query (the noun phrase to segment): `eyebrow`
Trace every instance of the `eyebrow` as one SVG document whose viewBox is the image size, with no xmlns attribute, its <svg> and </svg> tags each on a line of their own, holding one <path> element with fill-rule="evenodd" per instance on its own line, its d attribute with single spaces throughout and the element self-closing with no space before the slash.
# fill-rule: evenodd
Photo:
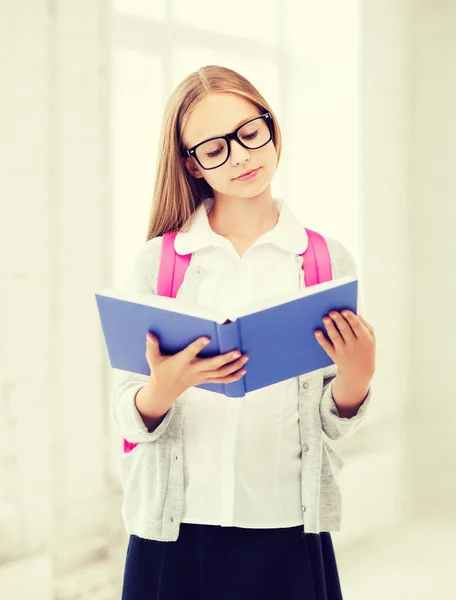
<svg viewBox="0 0 456 600">
<path fill-rule="evenodd" d="M 237 128 L 251 120 L 260 116 L 262 116 L 258 114 L 256 115 L 250 116 L 246 118 L 245 118 L 239 122 L 234 126 L 233 130 L 236 130 Z M 222 137 L 223 134 L 215 135 L 208 137 L 204 138 L 201 142 L 197 142 L 199 143 L 218 137 Z"/>
<path fill-rule="evenodd" d="M 248 117 L 244 119 L 237 123 L 237 124 L 234 129 L 235 129 L 245 123 L 261 115 L 256 114 L 258 115 Z"/>
</svg>

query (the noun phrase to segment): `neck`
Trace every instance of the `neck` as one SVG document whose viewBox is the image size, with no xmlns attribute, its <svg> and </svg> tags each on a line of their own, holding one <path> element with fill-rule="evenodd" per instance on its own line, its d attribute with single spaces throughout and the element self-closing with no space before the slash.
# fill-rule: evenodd
<svg viewBox="0 0 456 600">
<path fill-rule="evenodd" d="M 279 213 L 274 203 L 270 191 L 269 187 L 267 190 L 255 197 L 241 198 L 235 198 L 214 193 L 214 203 L 208 215 L 209 224 L 214 232 L 225 237 L 235 237 L 241 239 L 248 239 L 255 238 L 272 229 L 277 223 L 279 217 Z"/>
</svg>

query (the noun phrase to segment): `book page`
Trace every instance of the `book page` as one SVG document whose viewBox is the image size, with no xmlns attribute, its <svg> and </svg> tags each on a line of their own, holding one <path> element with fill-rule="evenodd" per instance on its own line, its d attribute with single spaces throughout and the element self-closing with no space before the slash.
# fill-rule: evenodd
<svg viewBox="0 0 456 600">
<path fill-rule="evenodd" d="M 96 293 L 99 295 L 123 300 L 174 312 L 180 314 L 213 321 L 222 324 L 226 322 L 228 318 L 226 314 L 214 307 L 196 303 L 178 298 L 173 298 L 165 296 L 160 296 L 152 294 L 135 294 L 111 288 L 106 288 Z"/>
<path fill-rule="evenodd" d="M 305 288 L 300 288 L 287 293 L 269 297 L 267 298 L 249 303 L 232 314 L 228 315 L 228 320 L 235 321 L 237 318 L 258 312 L 317 293 L 321 291 L 329 289 L 355 281 L 354 277 L 347 276 L 319 284 L 318 284 Z"/>
</svg>

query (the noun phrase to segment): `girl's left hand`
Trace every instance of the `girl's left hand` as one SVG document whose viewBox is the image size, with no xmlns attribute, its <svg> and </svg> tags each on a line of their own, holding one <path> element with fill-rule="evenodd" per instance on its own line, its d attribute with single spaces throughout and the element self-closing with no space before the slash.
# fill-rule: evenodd
<svg viewBox="0 0 456 600">
<path fill-rule="evenodd" d="M 315 338 L 338 367 L 340 375 L 346 378 L 369 383 L 375 371 L 375 359 L 376 341 L 373 328 L 360 314 L 356 315 L 347 309 L 340 312 L 334 311 L 329 312 L 331 319 L 327 316 L 323 319 L 330 341 L 326 338 L 320 330 L 315 330 Z"/>
</svg>

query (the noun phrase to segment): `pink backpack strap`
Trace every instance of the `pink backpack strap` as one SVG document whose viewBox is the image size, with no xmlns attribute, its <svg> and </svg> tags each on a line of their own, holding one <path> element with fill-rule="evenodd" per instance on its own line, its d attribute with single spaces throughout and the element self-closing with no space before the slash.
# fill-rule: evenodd
<svg viewBox="0 0 456 600">
<path fill-rule="evenodd" d="M 177 231 L 163 234 L 157 289 L 157 294 L 172 297 L 176 296 L 191 259 L 192 254 L 180 255 L 175 252 L 174 243 Z M 306 228 L 308 239 L 308 248 L 302 253 L 305 282 L 307 287 L 333 279 L 329 250 L 323 236 L 314 231 Z M 124 439 L 124 453 L 130 452 L 139 443 L 132 443 Z"/>
<path fill-rule="evenodd" d="M 312 230 L 305 228 L 308 236 L 308 246 L 305 252 L 300 255 L 303 256 L 303 267 L 306 287 L 332 280 L 333 276 L 329 251 L 324 237 L 320 234 Z"/>
<path fill-rule="evenodd" d="M 187 269 L 191 259 L 192 254 L 180 255 L 174 250 L 174 242 L 177 232 L 170 232 L 163 235 L 160 263 L 158 277 L 157 294 L 162 296 L 175 297 L 183 281 Z"/>
<path fill-rule="evenodd" d="M 177 232 L 164 233 L 162 240 L 160 261 L 157 286 L 157 295 L 172 297 L 176 297 L 178 291 L 183 281 L 187 269 L 191 259 L 192 254 L 180 255 L 174 250 L 174 242 Z M 124 439 L 124 453 L 130 452 L 139 443 L 133 443 Z"/>
</svg>

